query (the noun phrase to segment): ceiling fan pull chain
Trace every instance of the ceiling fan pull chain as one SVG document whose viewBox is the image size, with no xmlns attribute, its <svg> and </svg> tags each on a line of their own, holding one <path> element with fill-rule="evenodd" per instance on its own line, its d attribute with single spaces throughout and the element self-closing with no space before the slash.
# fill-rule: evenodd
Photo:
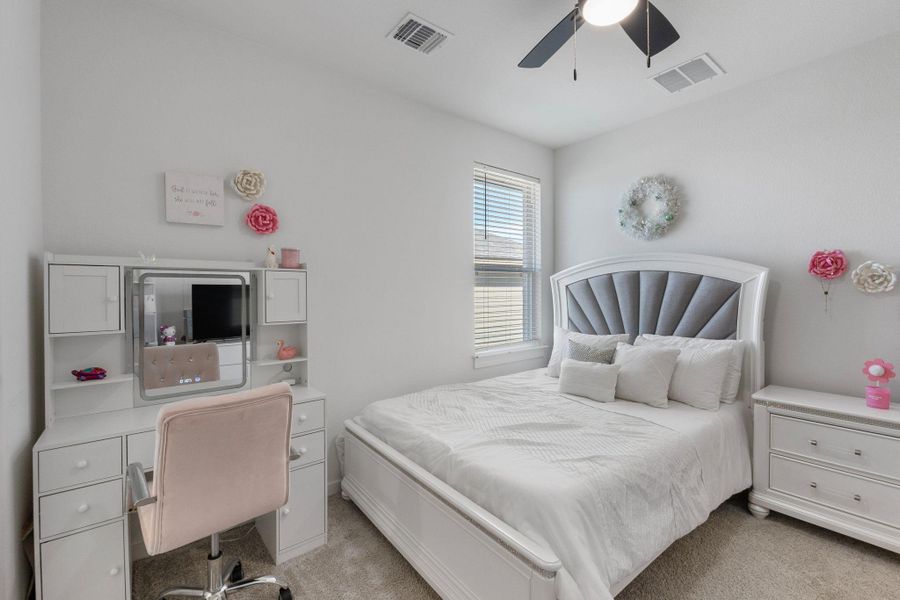
<svg viewBox="0 0 900 600">
<path fill-rule="evenodd" d="M 573 15 L 573 81 L 577 81 L 577 36 L 578 26 L 577 26 L 579 14 L 578 4 L 576 3 L 575 11 Z"/>
<path fill-rule="evenodd" d="M 650 69 L 651 65 L 651 59 L 650 36 L 650 4 L 649 0 L 647 0 L 646 5 L 646 15 L 647 37 L 647 68 Z"/>
</svg>

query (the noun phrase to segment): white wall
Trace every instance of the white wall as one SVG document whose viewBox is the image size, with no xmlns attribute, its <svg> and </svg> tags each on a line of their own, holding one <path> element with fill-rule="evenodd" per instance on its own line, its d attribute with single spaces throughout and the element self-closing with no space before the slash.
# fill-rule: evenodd
<svg viewBox="0 0 900 600">
<path fill-rule="evenodd" d="M 547 276 L 553 266 L 553 151 L 301 63 L 291 62 L 261 46 L 122 0 L 46 1 L 44 7 L 44 90 L 45 232 L 48 249 L 59 252 L 126 255 L 155 252 L 158 256 L 263 260 L 266 245 L 297 245 L 310 267 L 310 371 L 313 384 L 328 393 L 330 435 L 368 402 L 439 383 L 486 377 L 500 371 L 472 369 L 471 175 L 474 160 L 537 176 L 543 182 L 544 258 Z M 167 224 L 164 219 L 163 172 L 169 169 L 224 176 L 246 166 L 262 169 L 269 179 L 264 201 L 279 210 L 283 229 L 273 236 L 256 236 L 240 223 L 247 204 L 229 194 L 224 228 Z M 548 293 L 544 322 L 548 331 L 551 321 Z M 511 365 L 506 371 L 538 365 L 534 362 Z M 331 461 L 331 479 L 337 478 L 336 461 Z"/>
<path fill-rule="evenodd" d="M 877 297 L 863 295 L 850 284 L 848 275 L 832 287 L 830 314 L 824 314 L 822 289 L 806 271 L 808 257 L 817 249 L 842 248 L 854 265 L 871 258 L 900 266 L 900 163 L 900 68 L 900 35 L 894 35 L 684 108 L 558 150 L 556 154 L 556 267 L 561 269 L 598 256 L 649 251 L 693 252 L 723 256 L 767 266 L 772 270 L 766 324 L 768 382 L 860 395 L 866 382 L 860 371 L 864 359 L 881 356 L 900 365 L 900 304 L 898 291 Z M 622 193 L 635 178 L 661 173 L 675 178 L 682 188 L 685 200 L 682 218 L 669 236 L 645 243 L 627 238 L 616 226 L 616 213 Z"/>
<path fill-rule="evenodd" d="M 41 211 L 40 94 L 40 3 L 32 0 L 1 0 L 0 5 L 0 93 L 0 179 L 5 182 L 0 202 L 4 226 L 0 239 L 0 279 L 3 283 L 0 298 L 0 454 L 0 600 L 22 600 L 28 584 L 27 564 L 20 541 L 22 528 L 31 512 L 31 446 L 38 428 L 42 403 L 40 388 L 41 356 L 40 352 L 41 308 L 40 259 L 42 247 Z"/>
</svg>

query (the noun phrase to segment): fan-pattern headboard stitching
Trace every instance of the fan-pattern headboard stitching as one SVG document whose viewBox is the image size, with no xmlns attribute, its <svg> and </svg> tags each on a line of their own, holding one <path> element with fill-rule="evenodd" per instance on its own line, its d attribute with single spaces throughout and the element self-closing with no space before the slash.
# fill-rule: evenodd
<svg viewBox="0 0 900 600">
<path fill-rule="evenodd" d="M 715 277 L 675 271 L 635 270 L 603 274 L 574 282 L 566 286 L 566 302 L 568 317 L 568 329 L 584 333 L 607 335 L 627 333 L 633 338 L 644 333 L 713 339 L 735 339 L 737 334 L 741 283 Z"/>
</svg>

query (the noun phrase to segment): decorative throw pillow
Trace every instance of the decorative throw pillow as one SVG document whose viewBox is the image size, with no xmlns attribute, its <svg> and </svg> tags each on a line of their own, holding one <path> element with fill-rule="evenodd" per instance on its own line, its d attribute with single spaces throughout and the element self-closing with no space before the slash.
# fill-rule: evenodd
<svg viewBox="0 0 900 600">
<path fill-rule="evenodd" d="M 548 366 L 547 374 L 552 377 L 559 377 L 561 363 L 567 351 L 567 341 L 570 339 L 582 344 L 587 344 L 597 349 L 601 349 L 605 348 L 614 350 L 618 342 L 627 342 L 630 336 L 628 334 L 606 335 L 600 335 L 584 334 L 576 332 L 571 332 L 565 329 L 558 327 L 554 327 L 554 342 L 552 351 Z"/>
<path fill-rule="evenodd" d="M 615 346 L 610 344 L 588 344 L 582 343 L 570 338 L 567 341 L 566 350 L 564 359 L 572 359 L 578 361 L 609 364 L 613 362 L 615 351 Z"/>
<path fill-rule="evenodd" d="M 620 342 L 616 349 L 614 362 L 619 368 L 616 390 L 616 398 L 643 403 L 654 407 L 665 408 L 668 404 L 668 391 L 680 349 L 656 347 L 651 345 L 633 346 Z"/>
<path fill-rule="evenodd" d="M 732 403 L 735 399 L 739 391 L 743 363 L 744 345 L 740 340 L 715 340 L 700 338 L 691 338 L 676 336 L 664 336 L 652 334 L 644 334 L 635 339 L 635 345 L 650 344 L 674 348 L 706 349 L 723 348 L 728 348 L 730 352 L 728 367 L 723 384 L 721 402 Z"/>
<path fill-rule="evenodd" d="M 600 402 L 615 402 L 616 382 L 619 369 L 616 365 L 606 364 L 598 362 L 585 362 L 566 358 L 562 361 L 559 379 L 559 393 L 572 394 Z"/>
<path fill-rule="evenodd" d="M 718 410 L 731 354 L 731 349 L 725 347 L 711 348 L 697 348 L 685 347 L 678 356 L 669 391 L 669 398 L 701 409 Z"/>
</svg>

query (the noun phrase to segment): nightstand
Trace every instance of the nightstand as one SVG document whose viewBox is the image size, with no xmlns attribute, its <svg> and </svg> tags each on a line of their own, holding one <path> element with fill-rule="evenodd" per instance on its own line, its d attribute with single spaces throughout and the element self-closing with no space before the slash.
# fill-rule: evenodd
<svg viewBox="0 0 900 600">
<path fill-rule="evenodd" d="M 864 399 L 770 385 L 753 395 L 754 409 L 753 489 L 750 494 L 749 509 L 757 517 L 764 518 L 773 510 L 900 553 L 900 408 L 881 410 L 867 407 Z"/>
</svg>

